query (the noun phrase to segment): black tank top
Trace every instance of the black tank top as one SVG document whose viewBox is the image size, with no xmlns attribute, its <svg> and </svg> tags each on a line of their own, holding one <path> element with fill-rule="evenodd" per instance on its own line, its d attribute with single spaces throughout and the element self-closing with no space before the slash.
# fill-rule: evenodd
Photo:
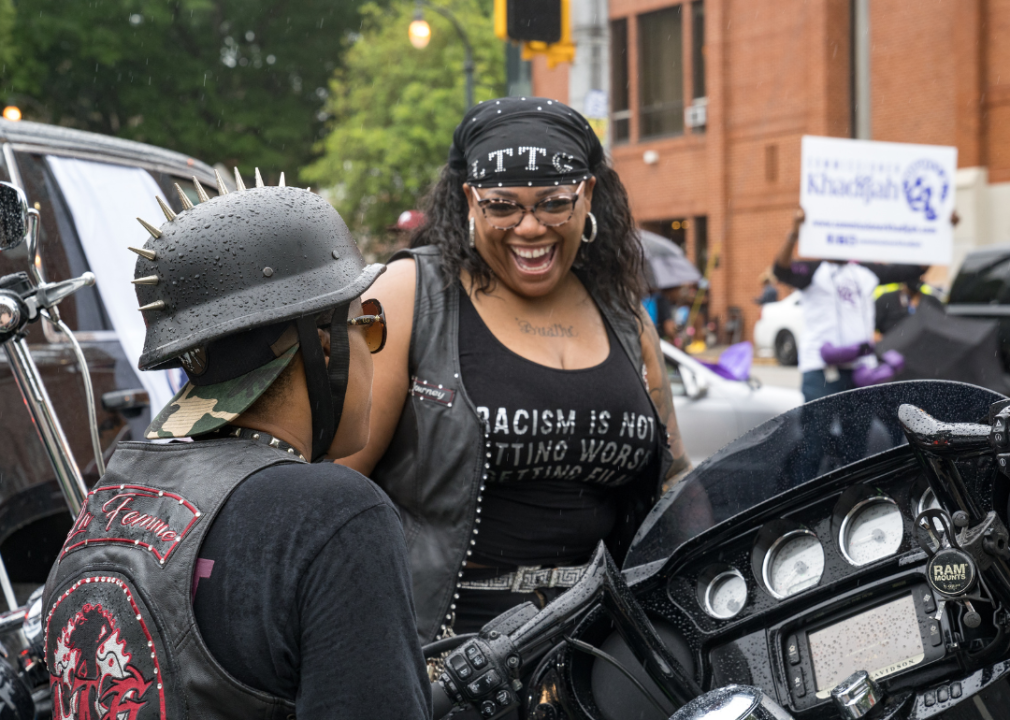
<svg viewBox="0 0 1010 720">
<path fill-rule="evenodd" d="M 588 559 L 599 540 L 607 537 L 617 521 L 613 490 L 643 473 L 655 472 L 659 446 L 658 431 L 641 372 L 625 357 L 611 328 L 606 327 L 610 351 L 605 361 L 591 368 L 562 371 L 525 359 L 504 346 L 485 325 L 466 293 L 460 288 L 459 353 L 463 384 L 490 434 L 490 467 L 482 504 L 481 523 L 473 551 L 473 562 L 497 567 L 580 564 Z M 557 327 L 543 332 L 563 332 Z"/>
</svg>

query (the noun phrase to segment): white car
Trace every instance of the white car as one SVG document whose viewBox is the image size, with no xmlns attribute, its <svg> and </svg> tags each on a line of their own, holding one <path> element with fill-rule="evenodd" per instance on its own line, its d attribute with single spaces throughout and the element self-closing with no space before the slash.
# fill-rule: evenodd
<svg viewBox="0 0 1010 720">
<path fill-rule="evenodd" d="M 736 381 L 725 378 L 694 358 L 665 341 L 661 341 L 673 394 L 678 423 L 689 458 L 695 466 L 733 440 L 763 422 L 802 404 L 803 397 L 799 390 L 765 386 L 755 379 Z"/>
<path fill-rule="evenodd" d="M 754 326 L 754 344 L 759 357 L 775 357 L 781 365 L 797 365 L 798 348 L 803 329 L 803 322 L 800 291 L 795 291 L 783 300 L 762 305 L 761 317 Z"/>
</svg>

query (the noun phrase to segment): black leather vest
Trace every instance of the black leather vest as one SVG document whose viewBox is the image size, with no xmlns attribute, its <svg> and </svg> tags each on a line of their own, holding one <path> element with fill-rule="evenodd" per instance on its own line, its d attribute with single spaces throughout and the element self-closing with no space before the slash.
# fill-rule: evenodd
<svg viewBox="0 0 1010 720">
<path fill-rule="evenodd" d="M 103 478 L 95 486 L 67 538 L 48 579 L 43 600 L 46 656 L 55 716 L 114 720 L 124 713 L 135 720 L 232 719 L 283 720 L 294 717 L 294 704 L 246 686 L 227 673 L 210 653 L 200 635 L 192 607 L 195 566 L 204 536 L 231 492 L 250 475 L 268 466 L 292 461 L 290 454 L 252 441 L 225 439 L 160 445 L 123 442 L 116 451 Z"/>
<path fill-rule="evenodd" d="M 409 557 L 419 638 L 422 644 L 432 641 L 452 622 L 456 587 L 479 528 L 479 512 L 491 443 L 461 381 L 458 346 L 459 292 L 455 284 L 447 287 L 441 271 L 441 257 L 437 247 L 427 246 L 397 253 L 390 261 L 411 256 L 416 262 L 417 280 L 409 358 L 410 383 L 407 400 L 389 447 L 370 476 L 384 489 L 400 510 Z M 621 489 L 621 517 L 629 518 L 624 528 L 627 544 L 658 496 L 660 484 L 673 459 L 665 446 L 658 477 L 640 478 Z M 635 368 L 643 368 L 639 331 L 636 324 L 594 298 Z M 656 419 L 665 438 L 665 425 L 656 413 Z"/>
</svg>

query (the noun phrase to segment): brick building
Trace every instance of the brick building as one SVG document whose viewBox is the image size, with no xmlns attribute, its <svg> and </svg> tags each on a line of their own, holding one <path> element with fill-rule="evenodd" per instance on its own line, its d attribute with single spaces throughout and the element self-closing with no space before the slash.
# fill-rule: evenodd
<svg viewBox="0 0 1010 720">
<path fill-rule="evenodd" d="M 930 278 L 944 284 L 968 248 L 1010 240 L 1010 0 L 727 0 L 610 0 L 598 28 L 609 34 L 609 151 L 629 191 L 638 223 L 681 242 L 701 267 L 711 258 L 711 310 L 724 319 L 733 306 L 743 310 L 748 334 L 760 310 L 751 300 L 760 292 L 759 274 L 768 267 L 788 228 L 799 198 L 800 144 L 802 135 L 867 136 L 875 140 L 951 145 L 958 147 L 957 208 L 962 221 L 956 230 L 954 267 L 933 269 Z M 532 66 L 533 93 L 569 101 L 574 68 L 563 65 L 550 70 L 540 58 Z M 868 19 L 868 51 L 860 56 L 860 40 L 852 30 Z M 868 59 L 868 84 L 859 74 L 859 58 Z"/>
</svg>

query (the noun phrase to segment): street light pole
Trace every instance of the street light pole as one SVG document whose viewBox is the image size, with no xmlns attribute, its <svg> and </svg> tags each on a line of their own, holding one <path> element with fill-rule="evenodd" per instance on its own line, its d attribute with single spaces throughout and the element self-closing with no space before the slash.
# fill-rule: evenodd
<svg viewBox="0 0 1010 720">
<path fill-rule="evenodd" d="M 474 67 L 472 47 L 467 34 L 454 14 L 445 8 L 432 4 L 426 0 L 417 0 L 418 15 L 422 6 L 427 7 L 446 18 L 455 28 L 465 49 L 464 70 L 466 81 L 466 109 L 469 110 L 474 105 Z"/>
</svg>

